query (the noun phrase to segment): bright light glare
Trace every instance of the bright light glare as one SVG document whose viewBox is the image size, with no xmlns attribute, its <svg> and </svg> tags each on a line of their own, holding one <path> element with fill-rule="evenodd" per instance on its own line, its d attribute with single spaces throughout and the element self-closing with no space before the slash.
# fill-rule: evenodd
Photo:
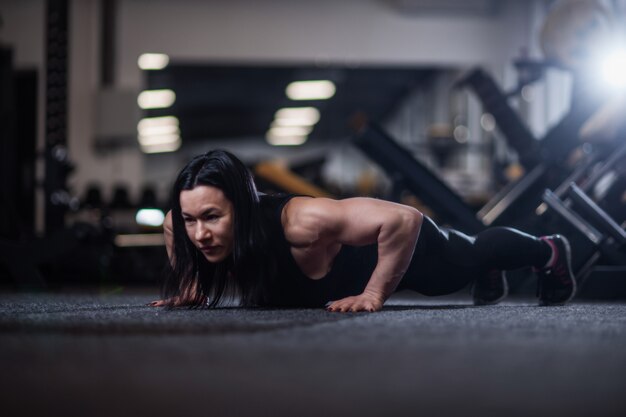
<svg viewBox="0 0 626 417">
<path fill-rule="evenodd" d="M 605 84 L 606 85 L 611 88 L 618 88 L 622 89 L 626 88 L 626 47 L 614 50 L 603 59 L 600 62 L 600 66 L 601 76 Z"/>
<path fill-rule="evenodd" d="M 139 56 L 138 61 L 138 65 L 140 69 L 145 70 L 159 70 L 164 68 L 168 65 L 169 61 L 169 57 L 165 54 L 153 53 L 146 53 Z"/>
<path fill-rule="evenodd" d="M 146 208 L 138 210 L 135 218 L 138 225 L 155 227 L 162 226 L 164 221 L 165 216 L 163 212 L 158 209 L 153 209 Z"/>
<path fill-rule="evenodd" d="M 326 80 L 311 80 L 307 81 L 299 81 L 290 83 L 286 89 L 287 96 L 292 100 L 318 100 L 329 99 L 335 94 L 336 88 L 333 82 Z"/>
<path fill-rule="evenodd" d="M 150 109 L 165 108 L 169 107 L 174 103 L 176 99 L 176 95 L 172 90 L 166 89 L 160 90 L 150 90 L 144 91 L 139 94 L 137 102 L 141 109 Z"/>
</svg>

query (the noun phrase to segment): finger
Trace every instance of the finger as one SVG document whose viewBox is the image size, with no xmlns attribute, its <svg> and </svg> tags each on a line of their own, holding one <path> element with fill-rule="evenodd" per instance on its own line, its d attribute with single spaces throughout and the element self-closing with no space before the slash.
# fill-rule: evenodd
<svg viewBox="0 0 626 417">
<path fill-rule="evenodd" d="M 331 311 L 335 310 L 334 309 L 334 306 L 335 302 L 329 302 L 326 306 L 326 310 Z"/>
</svg>

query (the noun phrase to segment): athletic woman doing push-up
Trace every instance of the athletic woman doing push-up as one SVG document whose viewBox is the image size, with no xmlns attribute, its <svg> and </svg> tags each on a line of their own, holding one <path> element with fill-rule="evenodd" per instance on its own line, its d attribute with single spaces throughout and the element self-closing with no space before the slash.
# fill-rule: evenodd
<svg viewBox="0 0 626 417">
<path fill-rule="evenodd" d="M 298 307 L 326 306 L 329 311 L 379 311 L 393 292 L 400 289 L 410 289 L 426 295 L 444 295 L 458 291 L 471 282 L 474 304 L 495 304 L 507 295 L 507 286 L 503 271 L 529 266 L 534 268 L 538 276 L 538 292 L 540 305 L 559 305 L 568 302 L 575 295 L 576 285 L 570 266 L 570 250 L 567 240 L 559 235 L 535 237 L 511 228 L 496 227 L 487 229 L 472 237 L 455 230 L 439 228 L 433 221 L 412 207 L 370 198 L 353 198 L 337 200 L 299 196 L 258 194 L 250 173 L 240 160 L 226 151 L 216 150 L 193 158 L 181 171 L 174 185 L 172 209 L 167 215 L 164 230 L 171 271 L 164 285 L 164 299 L 149 304 L 155 306 L 218 306 L 227 294 L 237 294 L 241 306 Z"/>
</svg>

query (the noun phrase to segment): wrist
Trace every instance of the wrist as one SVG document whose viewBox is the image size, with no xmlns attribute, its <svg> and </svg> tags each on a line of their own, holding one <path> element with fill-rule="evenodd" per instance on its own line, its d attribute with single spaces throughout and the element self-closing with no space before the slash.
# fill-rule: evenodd
<svg viewBox="0 0 626 417">
<path fill-rule="evenodd" d="M 365 289 L 362 294 L 368 298 L 373 300 L 377 302 L 384 303 L 387 297 L 380 291 L 375 290 L 373 289 L 365 288 Z"/>
</svg>

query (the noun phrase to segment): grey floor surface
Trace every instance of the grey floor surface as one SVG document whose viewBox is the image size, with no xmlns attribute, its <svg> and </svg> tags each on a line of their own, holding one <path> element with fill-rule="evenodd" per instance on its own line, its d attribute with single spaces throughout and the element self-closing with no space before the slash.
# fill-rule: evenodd
<svg viewBox="0 0 626 417">
<path fill-rule="evenodd" d="M 473 307 L 468 298 L 425 298 L 406 293 L 395 296 L 380 313 L 337 314 L 315 309 L 270 310 L 254 309 L 187 310 L 166 311 L 145 306 L 157 291 L 127 291 L 117 294 L 0 294 L 0 415 L 7 416 L 454 416 L 626 416 L 626 302 L 599 303 L 579 301 L 564 307 L 536 307 L 533 300 L 513 300 L 491 307 Z"/>
</svg>

